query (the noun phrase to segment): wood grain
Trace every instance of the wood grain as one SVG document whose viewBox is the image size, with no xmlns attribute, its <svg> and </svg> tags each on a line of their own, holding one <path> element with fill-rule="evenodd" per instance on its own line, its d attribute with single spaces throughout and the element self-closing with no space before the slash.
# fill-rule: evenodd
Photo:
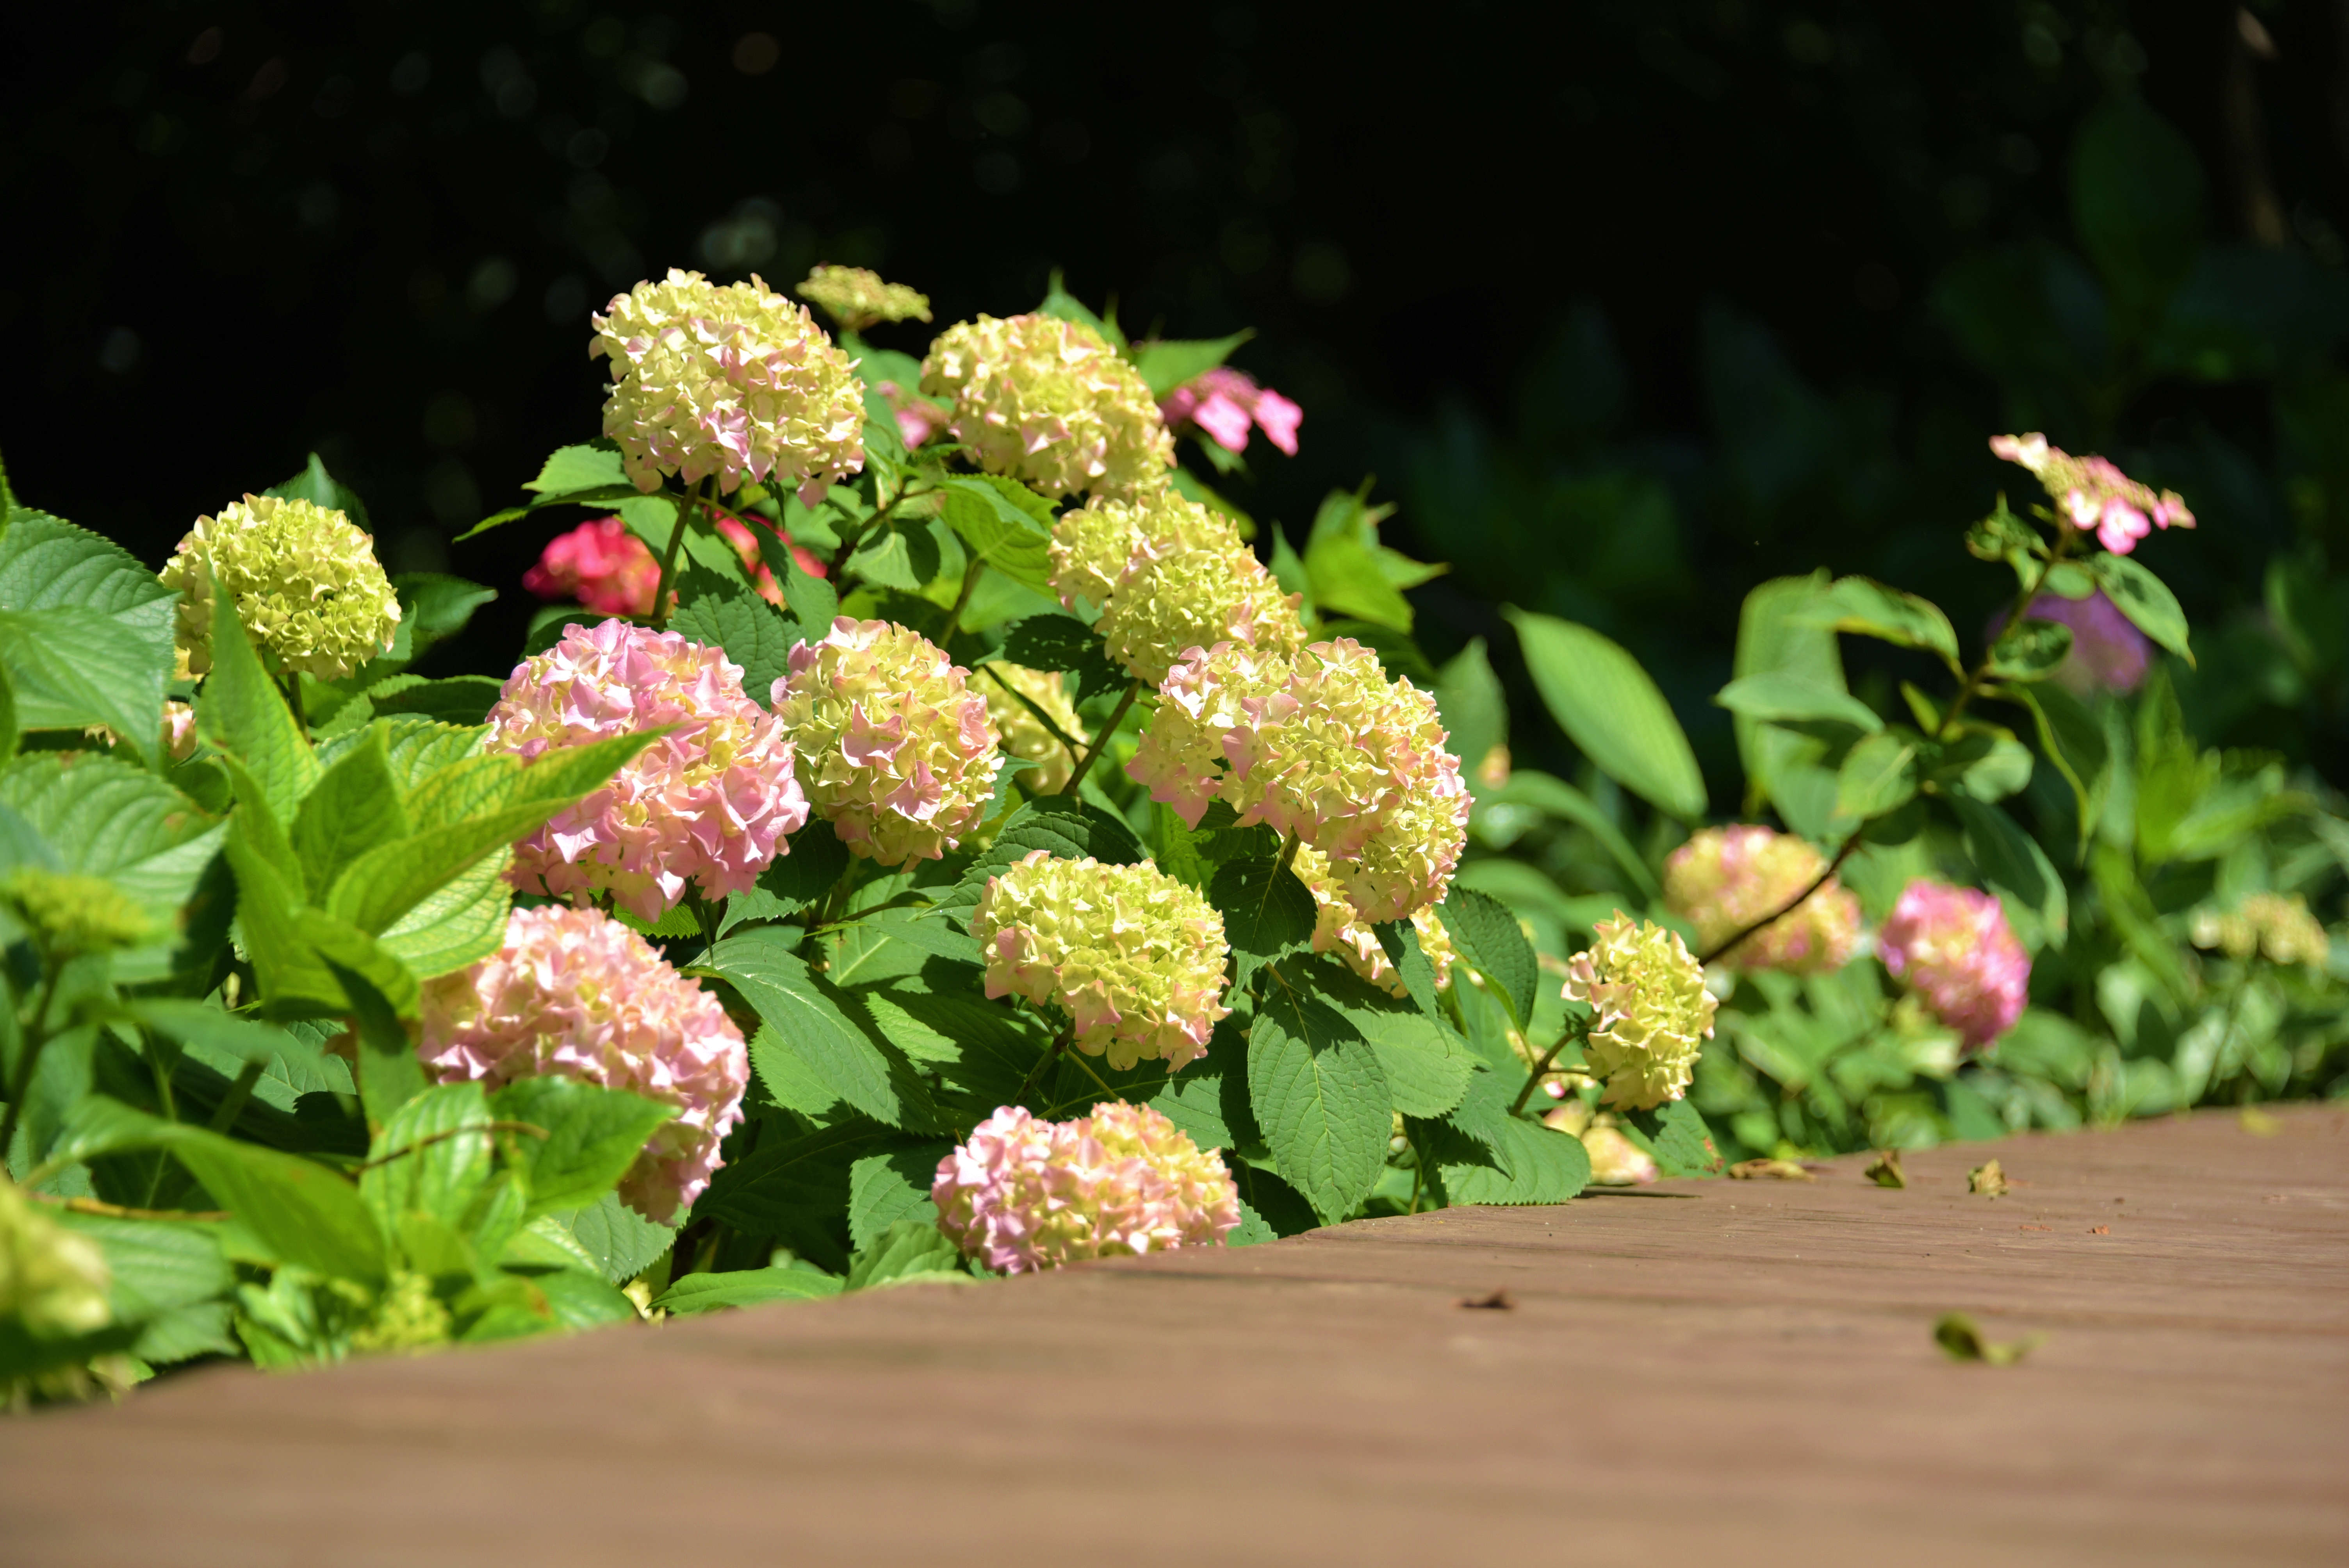
<svg viewBox="0 0 2349 1568">
<path fill-rule="evenodd" d="M 365 1364 L 291 1378 L 223 1367 L 169 1380 L 121 1406 L 0 1422 L 0 1563 L 86 1565 L 904 1563 L 1694 1562 L 1940 1563 L 2349 1563 L 2349 1109 L 2283 1110 L 2273 1136 L 2254 1136 L 2230 1114 L 1909 1155 L 1909 1189 L 1878 1190 L 1843 1160 L 1813 1182 L 1680 1182 L 1554 1209 L 1462 1211 L 1341 1226 L 1262 1248 L 1160 1255 L 990 1285 L 913 1287 L 510 1348 Z M 1938 1315 L 1965 1310 L 1992 1336 L 2048 1336 L 2018 1367 L 1950 1364 L 1930 1339 Z M 1969 1195 L 1964 1172 L 1994 1151 L 2017 1187 L 2001 1200 Z M 1462 1306 L 1503 1291 L 1508 1309 Z"/>
</svg>

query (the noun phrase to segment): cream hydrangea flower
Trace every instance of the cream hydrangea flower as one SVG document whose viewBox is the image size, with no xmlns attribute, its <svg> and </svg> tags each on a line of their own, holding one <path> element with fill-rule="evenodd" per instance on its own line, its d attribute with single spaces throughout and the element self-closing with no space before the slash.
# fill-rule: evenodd
<svg viewBox="0 0 2349 1568">
<path fill-rule="evenodd" d="M 926 324 L 932 320 L 928 297 L 907 286 L 886 283 L 869 269 L 828 264 L 816 266 L 794 292 L 828 313 L 846 331 L 860 332 L 878 323 L 916 319 Z"/>
<path fill-rule="evenodd" d="M 1301 595 L 1286 594 L 1246 545 L 1218 543 L 1140 547 L 1111 594 L 1096 628 L 1103 637 L 1105 654 L 1146 685 L 1156 686 L 1185 653 L 1226 641 L 1243 642 L 1272 653 L 1293 654 L 1302 648 L 1308 636 L 1299 614 Z"/>
<path fill-rule="evenodd" d="M 0 1171 L 0 1327 L 38 1342 L 77 1339 L 109 1326 L 115 1320 L 109 1295 L 112 1276 L 99 1247 L 88 1238 L 60 1224 Z M 93 1383 L 119 1390 L 135 1380 L 136 1371 L 125 1357 L 108 1356 L 84 1365 L 68 1366 L 18 1377 L 0 1370 L 0 1415 L 23 1407 L 34 1397 L 79 1398 L 93 1393 Z"/>
<path fill-rule="evenodd" d="M 1635 920 L 1619 912 L 1614 919 L 1595 924 L 1593 944 L 1569 960 L 1563 997 L 1589 1006 L 1594 1015 L 1585 1043 L 1585 1060 L 1605 1082 L 1600 1103 L 1627 1109 L 1648 1109 L 1685 1096 L 1703 1039 L 1713 1036 L 1717 1001 L 1705 988 L 1702 970 L 1677 934 L 1651 922 Z"/>
<path fill-rule="evenodd" d="M 1241 643 L 1223 642 L 1178 661 L 1160 686 L 1159 700 L 1126 767 L 1130 778 L 1150 789 L 1154 800 L 1170 805 L 1194 829 L 1221 789 L 1227 770 L 1225 739 L 1253 721 L 1252 706 L 1283 689 L 1292 674 L 1289 659 Z"/>
<path fill-rule="evenodd" d="M 1753 824 L 1700 830 L 1667 859 L 1663 892 L 1669 906 L 1696 927 L 1699 946 L 1705 952 L 1802 894 L 1828 868 L 1826 859 L 1809 841 Z M 1848 962 L 1857 947 L 1862 915 L 1857 897 L 1831 877 L 1799 906 L 1743 941 L 1720 962 L 1744 970 L 1775 969 L 1803 975 L 1833 973 Z"/>
<path fill-rule="evenodd" d="M 1096 1105 L 1089 1116 L 1061 1123 L 1037 1119 L 1021 1107 L 1002 1107 L 940 1162 L 932 1191 L 941 1232 L 969 1256 L 1003 1274 L 1037 1271 L 1086 1259 L 1220 1243 L 1240 1221 L 1237 1190 L 1216 1150 L 1200 1151 L 1191 1138 L 1153 1108 L 1112 1101 Z"/>
<path fill-rule="evenodd" d="M 231 595 L 248 635 L 282 667 L 323 680 L 340 679 L 389 647 L 402 614 L 398 599 L 373 550 L 371 538 L 340 511 L 298 499 L 248 495 L 196 521 L 160 575 L 161 583 L 181 593 L 175 624 L 186 676 L 203 676 L 212 668 L 212 582 Z"/>
<path fill-rule="evenodd" d="M 1080 596 L 1098 607 L 1104 605 L 1139 549 L 1146 545 L 1162 550 L 1178 546 L 1220 546 L 1241 551 L 1247 547 L 1230 521 L 1169 489 L 1130 500 L 1099 499 L 1061 514 L 1052 527 L 1049 551 L 1051 586 L 1065 605 L 1073 608 Z"/>
<path fill-rule="evenodd" d="M 555 647 L 518 665 L 490 714 L 485 748 L 534 759 L 549 750 L 663 727 L 674 727 L 595 791 L 565 809 L 516 846 L 511 879 L 521 890 L 580 900 L 600 891 L 648 923 L 678 902 L 690 882 L 713 902 L 749 888 L 810 815 L 784 726 L 742 691 L 742 671 L 717 649 L 615 619 L 590 627 L 570 626 Z"/>
<path fill-rule="evenodd" d="M 1077 759 L 1039 716 L 1040 709 L 1062 733 L 1082 745 L 1091 740 L 1058 673 L 1035 670 L 999 659 L 981 666 L 974 684 L 981 689 L 1004 753 L 1039 764 L 1018 778 L 1021 789 L 1031 796 L 1056 794 L 1068 783 Z"/>
<path fill-rule="evenodd" d="M 558 1077 L 630 1092 L 679 1110 L 655 1132 L 618 1187 L 621 1200 L 650 1219 L 667 1224 L 695 1201 L 720 1163 L 719 1146 L 739 1121 L 750 1067 L 743 1037 L 716 998 L 677 972 L 639 935 L 597 910 L 547 906 L 512 911 L 502 950 L 465 970 L 428 982 L 423 990 L 419 1057 L 439 1082 L 479 1080 L 492 1090 L 523 1078 Z"/>
<path fill-rule="evenodd" d="M 1316 953 L 1336 953 L 1359 976 L 1400 998 L 1409 993 L 1387 955 L 1371 924 L 1364 921 L 1349 896 L 1343 880 L 1322 851 L 1300 842 L 1291 867 L 1316 901 L 1316 923 L 1311 944 Z M 1439 990 L 1449 986 L 1455 952 L 1433 904 L 1415 909 L 1409 914 L 1423 951 L 1429 960 Z"/>
<path fill-rule="evenodd" d="M 953 401 L 952 432 L 987 471 L 1015 476 L 1054 498 L 1078 491 L 1121 494 L 1162 489 L 1174 460 L 1173 444 L 1145 379 L 1092 327 L 1040 314 L 1001 319 L 985 315 L 952 327 L 936 338 L 924 365 L 920 390 Z"/>
<path fill-rule="evenodd" d="M 2327 931 L 2309 909 L 2302 895 L 2260 892 L 2245 896 L 2233 912 L 2222 914 L 2211 910 L 2199 911 L 2193 918 L 2192 937 L 2197 947 L 2220 950 L 2240 961 L 2262 953 L 2273 964 L 2323 968 L 2330 957 L 2330 939 Z"/>
<path fill-rule="evenodd" d="M 848 360 L 802 306 L 769 290 L 755 273 L 748 283 L 715 285 L 698 273 L 672 269 L 663 283 L 640 283 L 590 320 L 597 332 L 589 356 L 609 356 L 613 383 L 604 411 L 603 432 L 620 446 L 625 471 L 640 490 L 652 491 L 669 475 L 690 486 L 715 473 L 721 491 L 731 492 L 748 479 L 793 487 L 812 505 L 829 481 L 863 469 L 864 390 Z"/>
<path fill-rule="evenodd" d="M 1002 760 L 986 698 L 967 686 L 968 673 L 926 638 L 895 624 L 841 617 L 822 642 L 794 645 L 788 675 L 772 684 L 771 703 L 799 754 L 799 777 L 817 814 L 829 820 L 852 852 L 888 867 L 941 856 L 980 822 Z"/>
<path fill-rule="evenodd" d="M 1230 1012 L 1221 1002 L 1228 950 L 1221 915 L 1199 892 L 1157 871 L 1153 861 L 1122 865 L 1054 857 L 1040 849 L 989 880 L 969 923 L 985 954 L 988 996 L 1016 995 L 1039 1005 L 1054 1004 L 1071 1015 L 1077 1047 L 1123 1071 L 1145 1059 L 1164 1059 L 1173 1073 L 1205 1052 L 1216 1023 Z"/>
</svg>

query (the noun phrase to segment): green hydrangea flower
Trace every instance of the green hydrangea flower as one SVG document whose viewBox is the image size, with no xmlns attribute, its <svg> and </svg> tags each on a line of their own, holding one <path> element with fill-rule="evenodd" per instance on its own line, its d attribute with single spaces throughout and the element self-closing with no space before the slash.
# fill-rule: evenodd
<svg viewBox="0 0 2349 1568">
<path fill-rule="evenodd" d="M 886 283 L 868 269 L 827 264 L 816 266 L 794 292 L 829 314 L 845 331 L 861 332 L 874 324 L 915 319 L 926 323 L 933 319 L 927 296 L 905 285 Z"/>
<path fill-rule="evenodd" d="M 1173 443 L 1145 379 L 1099 333 L 1084 325 L 1040 314 L 1001 319 L 983 315 L 951 328 L 936 340 L 923 366 L 922 392 L 952 400 L 952 432 L 985 470 L 1019 478 L 1051 497 L 1078 492 L 1128 496 L 1163 489 L 1174 459 Z"/>
<path fill-rule="evenodd" d="M 1230 521 L 1168 489 L 1131 500 L 1099 500 L 1064 513 L 1053 524 L 1049 549 L 1050 584 L 1064 604 L 1072 608 L 1079 596 L 1102 607 L 1141 547 L 1217 545 L 1241 551 L 1247 547 Z"/>
<path fill-rule="evenodd" d="M 212 580 L 231 595 L 249 635 L 284 668 L 328 681 L 345 676 L 389 647 L 401 614 L 396 594 L 374 552 L 371 538 L 340 511 L 298 499 L 248 495 L 212 516 L 199 518 L 160 575 L 165 585 L 181 593 L 176 630 L 189 675 L 202 676 L 212 668 Z"/>
<path fill-rule="evenodd" d="M 1592 945 L 1570 960 L 1563 995 L 1591 1006 L 1594 1016 L 1585 1049 L 1586 1061 L 1604 1081 L 1601 1104 L 1628 1109 L 1648 1109 L 1685 1096 L 1703 1039 L 1712 1036 L 1717 1002 L 1705 988 L 1702 970 L 1677 934 L 1651 922 L 1635 921 L 1619 911 L 1615 919 L 1596 923 Z"/>
</svg>

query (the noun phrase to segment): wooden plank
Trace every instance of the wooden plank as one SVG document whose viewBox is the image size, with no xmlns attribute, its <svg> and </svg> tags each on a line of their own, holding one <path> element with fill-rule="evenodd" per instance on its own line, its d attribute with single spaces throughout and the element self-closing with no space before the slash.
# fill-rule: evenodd
<svg viewBox="0 0 2349 1568">
<path fill-rule="evenodd" d="M 1684 1182 L 1546 1210 L 1464 1211 L 1342 1226 L 1268 1247 L 1160 1255 L 977 1288 L 915 1287 L 499 1350 L 360 1364 L 295 1378 L 222 1367 L 168 1381 L 120 1407 L 0 1422 L 0 1563 L 168 1565 L 999 1560 L 1137 1563 L 1538 1560 L 2142 1563 L 2349 1561 L 2349 1110 L 2281 1111 L 2275 1136 L 2253 1136 L 2230 1114 L 1909 1155 L 1909 1189 L 1878 1190 L 1844 1160 L 1813 1183 Z M 1971 1312 L 1993 1336 L 2049 1336 L 2019 1367 L 1951 1365 L 1929 1339 L 1946 1310 Z M 2019 1186 L 1998 1201 L 1966 1193 L 1965 1169 L 1994 1151 Z M 1462 1307 L 1502 1289 L 1511 1309 Z"/>
</svg>

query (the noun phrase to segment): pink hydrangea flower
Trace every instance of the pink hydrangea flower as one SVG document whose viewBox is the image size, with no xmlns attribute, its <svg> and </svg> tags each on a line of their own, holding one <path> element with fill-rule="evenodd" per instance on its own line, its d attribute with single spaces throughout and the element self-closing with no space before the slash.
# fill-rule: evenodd
<svg viewBox="0 0 2349 1568">
<path fill-rule="evenodd" d="M 909 451 L 919 448 L 947 425 L 951 417 L 950 410 L 905 388 L 893 379 L 874 383 L 874 390 L 882 396 L 893 411 L 904 443 Z"/>
<path fill-rule="evenodd" d="M 1804 892 L 1827 867 L 1825 857 L 1804 839 L 1754 824 L 1698 830 L 1666 860 L 1663 892 L 1669 906 L 1695 926 L 1700 950 L 1708 951 Z M 1857 898 L 1831 877 L 1798 907 L 1744 940 L 1721 960 L 1730 967 L 1747 970 L 1775 969 L 1798 974 L 1831 974 L 1849 961 L 1858 944 L 1861 913 Z"/>
<path fill-rule="evenodd" d="M 659 575 L 659 564 L 645 543 L 629 531 L 621 517 L 608 516 L 585 522 L 549 542 L 538 562 L 523 574 L 523 587 L 545 601 L 572 598 L 595 614 L 606 616 L 650 616 Z"/>
<path fill-rule="evenodd" d="M 502 948 L 469 969 L 428 982 L 422 997 L 419 1057 L 439 1082 L 478 1080 L 492 1090 L 518 1079 L 553 1076 L 629 1092 L 678 1109 L 679 1115 L 657 1130 L 619 1185 L 621 1199 L 651 1220 L 668 1224 L 691 1205 L 720 1163 L 719 1150 L 726 1134 L 740 1121 L 750 1064 L 742 1035 L 716 999 L 677 973 L 642 937 L 595 909 L 547 906 L 512 911 Z"/>
<path fill-rule="evenodd" d="M 2152 643 L 2099 588 L 2085 599 L 2072 600 L 2054 593 L 2042 593 L 2033 600 L 2025 614 L 2026 619 L 2057 623 L 2070 627 L 2075 634 L 2071 650 L 2055 670 L 2054 679 L 2084 697 L 2106 690 L 2127 694 L 2143 683 L 2152 656 Z M 1994 641 L 2007 622 L 2003 610 L 1990 622 L 1989 637 Z"/>
<path fill-rule="evenodd" d="M 1301 407 L 1277 392 L 1262 387 L 1244 372 L 1229 366 L 1216 366 L 1175 387 L 1160 402 L 1161 413 L 1169 430 L 1177 435 L 1189 428 L 1198 429 L 1226 449 L 1237 453 L 1247 448 L 1251 424 L 1284 453 L 1294 456 L 1298 449 L 1297 431 L 1301 421 Z"/>
<path fill-rule="evenodd" d="M 1919 878 L 1908 884 L 1878 935 L 1878 951 L 1889 971 L 1910 986 L 1941 1022 L 1961 1034 L 1968 1053 L 1979 1050 L 2011 1028 L 2025 1006 L 2031 965 L 2027 954 L 2009 926 L 1997 898 L 1987 892 Z"/>
<path fill-rule="evenodd" d="M 1086 1259 L 1220 1243 L 1240 1220 L 1237 1189 L 1217 1150 L 1200 1151 L 1189 1136 L 1153 1108 L 1112 1101 L 1097 1104 L 1089 1116 L 1064 1122 L 1040 1121 L 1021 1107 L 1002 1107 L 940 1162 L 932 1193 L 941 1232 L 968 1255 L 1002 1273 L 1031 1272 Z"/>
<path fill-rule="evenodd" d="M 2175 491 L 2156 491 L 2132 480 L 2115 465 L 2100 456 L 2076 458 L 2051 446 L 2043 434 L 1992 437 L 1990 446 L 1994 455 L 2026 468 L 2037 477 L 2068 525 L 2083 532 L 2094 532 L 2107 552 L 2125 556 L 2155 528 L 2195 528 L 2196 518 Z"/>
<path fill-rule="evenodd" d="M 715 649 L 616 619 L 590 627 L 571 626 L 555 647 L 518 665 L 489 716 L 487 748 L 533 759 L 551 748 L 674 726 L 601 789 L 557 815 L 516 847 L 511 879 L 521 890 L 580 901 L 602 890 L 643 921 L 653 921 L 682 897 L 689 881 L 713 901 L 748 888 L 810 815 L 784 726 L 743 692 L 741 670 Z"/>
<path fill-rule="evenodd" d="M 983 696 L 968 688 L 968 672 L 926 638 L 896 624 L 840 617 L 823 641 L 793 646 L 788 675 L 773 683 L 770 697 L 801 758 L 802 778 L 813 804 L 854 854 L 890 866 L 940 857 L 979 823 L 1001 766 L 999 737 Z"/>
</svg>

